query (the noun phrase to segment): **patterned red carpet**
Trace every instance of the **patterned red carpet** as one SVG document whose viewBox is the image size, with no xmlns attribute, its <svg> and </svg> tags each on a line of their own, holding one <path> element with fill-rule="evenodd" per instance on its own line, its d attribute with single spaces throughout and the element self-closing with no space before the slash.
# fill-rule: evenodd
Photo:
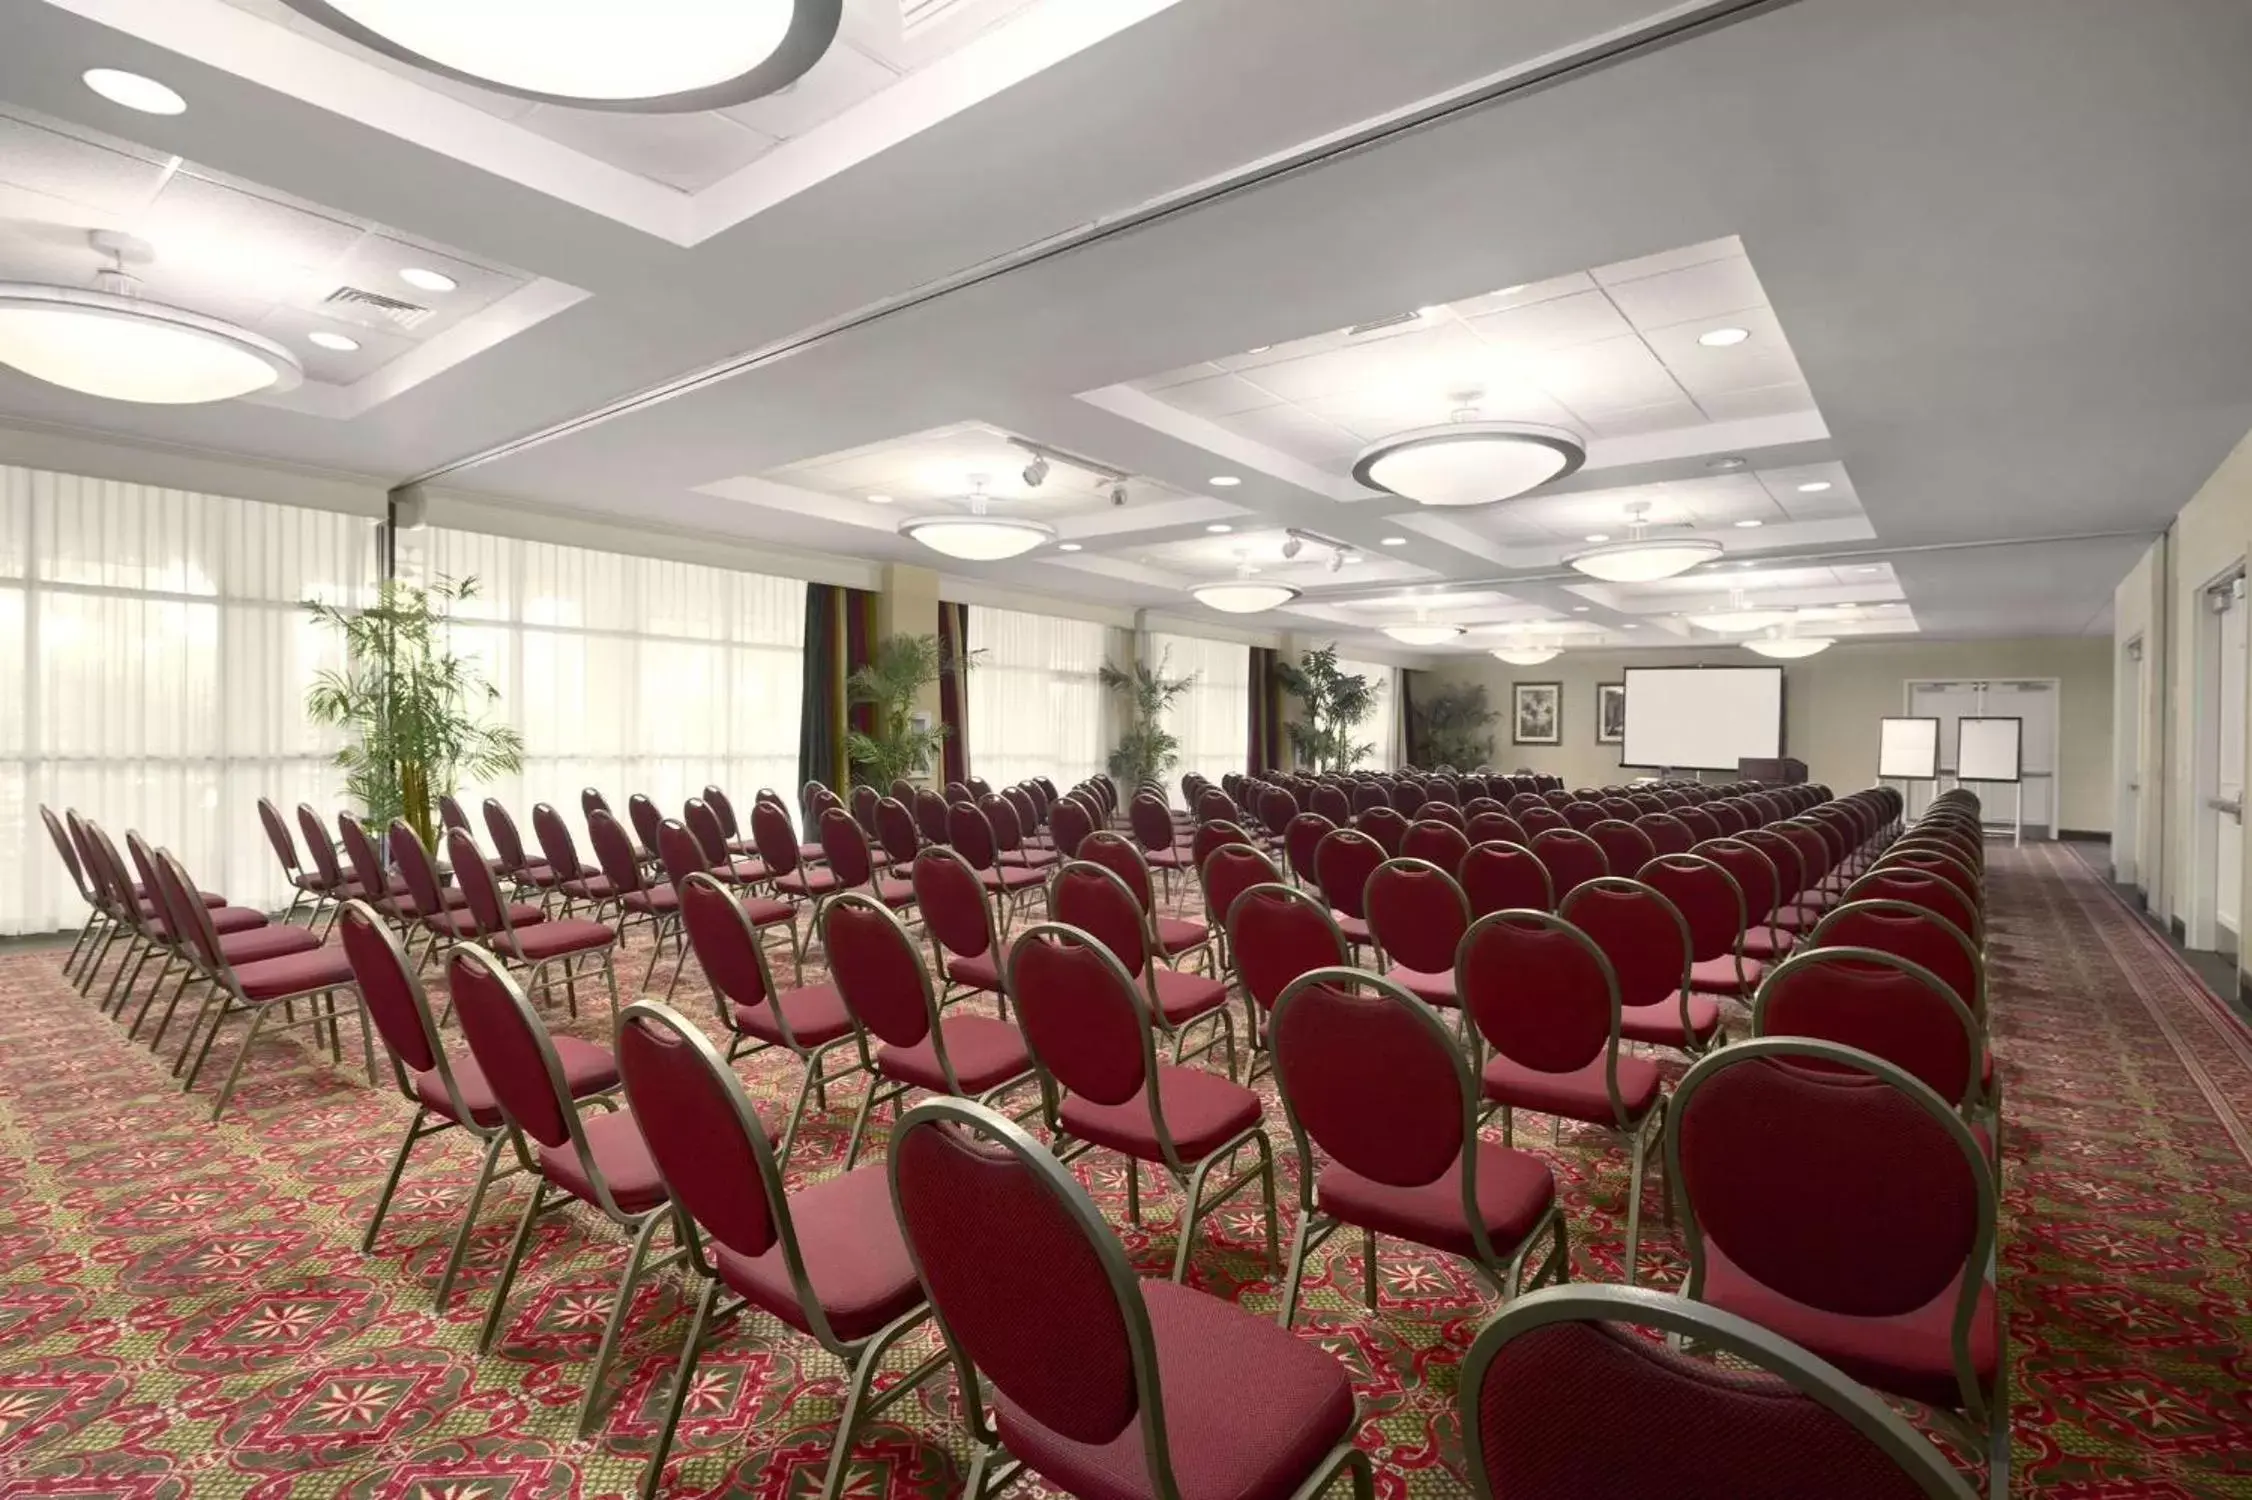
<svg viewBox="0 0 2252 1500">
<path fill-rule="evenodd" d="M 544 1222 L 496 1354 L 474 1358 L 475 1329 L 523 1187 L 507 1181 L 487 1201 L 465 1295 L 437 1316 L 429 1292 L 475 1162 L 463 1147 L 434 1143 L 419 1155 L 372 1258 L 355 1246 L 408 1108 L 285 1040 L 262 1043 L 225 1121 L 207 1125 L 208 1086 L 192 1101 L 57 977 L 58 954 L 19 951 L 0 967 L 0 1494 L 424 1497 L 451 1500 L 615 1494 L 635 1485 L 685 1317 L 684 1299 L 666 1279 L 641 1294 L 626 1355 L 633 1378 L 596 1441 L 573 1441 L 570 1420 L 624 1251 L 608 1226 L 564 1214 Z M 1992 962 L 2010 1122 L 2004 1236 L 2021 1492 L 2074 1497 L 2252 1497 L 2252 1038 L 2066 850 L 1994 852 Z M 1487 1309 L 1467 1275 L 1445 1259 L 1386 1246 L 1381 1316 L 1361 1308 L 1358 1240 L 1341 1235 L 1312 1268 L 1301 1330 L 1350 1362 L 1385 1495 L 1462 1495 L 1453 1400 L 1459 1354 Z M 805 1496 L 817 1488 L 845 1374 L 836 1361 L 768 1319 L 750 1318 L 702 1365 L 666 1485 L 670 1495 Z M 859 1497 L 940 1496 L 956 1488 L 964 1445 L 944 1378 L 893 1410 L 859 1449 L 847 1493 Z M 1616 1279 L 1625 1160 L 1570 1130 L 1553 1147 L 1537 1124 L 1518 1135 L 1553 1158 L 1571 1217 L 1578 1275 Z M 1275 1303 L 1253 1216 L 1233 1211 L 1194 1256 L 1192 1278 L 1263 1311 Z M 811 1177 L 835 1169 L 858 1092 L 852 1085 L 801 1135 L 793 1165 Z M 1178 1196 L 1150 1194 L 1130 1244 L 1144 1267 L 1163 1274 Z M 1098 1156 L 1081 1167 L 1115 1223 L 1125 1223 L 1123 1175 Z M 762 1099 L 786 1109 L 794 1063 L 747 1069 Z M 701 1020 L 711 1015 L 703 989 L 684 981 L 676 1004 Z M 1648 1248 L 1645 1268 L 1661 1282 L 1678 1274 L 1670 1249 Z M 903 1371 L 928 1347 L 912 1340 L 891 1364 Z M 608 1016 L 596 1005 L 579 1029 L 598 1036 Z M 1286 1161 L 1288 1136 L 1276 1107 L 1269 1124 Z"/>
</svg>

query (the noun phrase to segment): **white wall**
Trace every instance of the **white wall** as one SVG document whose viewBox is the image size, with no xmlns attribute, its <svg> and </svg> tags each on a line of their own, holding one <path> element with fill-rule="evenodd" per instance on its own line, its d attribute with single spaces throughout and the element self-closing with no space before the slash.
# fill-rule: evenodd
<svg viewBox="0 0 2252 1500">
<path fill-rule="evenodd" d="M 2055 678 L 2060 680 L 2057 803 L 2060 829 L 2105 832 L 2112 824 L 2112 643 L 2101 637 L 1966 642 L 1843 642 L 1816 657 L 1785 664 L 1786 753 L 1807 762 L 1810 777 L 1843 792 L 1875 781 L 1879 719 L 1903 713 L 1907 682 L 1920 679 Z M 1662 650 L 1567 653 L 1536 668 L 1514 668 L 1484 656 L 1448 662 L 1428 674 L 1430 681 L 1483 683 L 1497 712 L 1494 766 L 1560 775 L 1570 787 L 1608 783 L 1621 777 L 1620 747 L 1595 741 L 1596 684 L 1621 681 L 1625 665 L 1743 665 L 1755 659 L 1737 647 L 1716 646 Z M 1561 681 L 1564 743 L 1554 747 L 1511 745 L 1509 723 L 1512 682 Z"/>
<path fill-rule="evenodd" d="M 2162 882 L 2165 818 L 2161 794 L 2165 779 L 2161 755 L 2164 740 L 2163 715 L 2169 645 L 2165 599 L 2167 544 L 2163 538 L 2153 544 L 2114 592 L 2114 666 L 2116 685 L 2114 739 L 2114 806 L 2129 816 L 2115 817 L 2112 855 L 2114 874 L 2142 889 L 2153 902 Z M 2141 653 L 2139 689 L 2128 655 L 2136 649 Z M 2142 767 L 2135 786 L 2128 786 L 2129 767 Z"/>
</svg>

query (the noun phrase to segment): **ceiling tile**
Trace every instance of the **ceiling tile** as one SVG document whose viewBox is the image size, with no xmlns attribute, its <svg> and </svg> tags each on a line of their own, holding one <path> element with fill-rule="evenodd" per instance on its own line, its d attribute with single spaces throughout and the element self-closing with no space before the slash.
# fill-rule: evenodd
<svg viewBox="0 0 2252 1500">
<path fill-rule="evenodd" d="M 1685 324 L 1648 331 L 1643 335 L 1674 376 L 1693 397 L 1801 380 L 1799 369 L 1771 309 L 1747 309 L 1733 315 L 1734 321 L 1749 331 L 1752 336 L 1741 344 L 1715 348 L 1698 343 L 1701 325 Z"/>
<path fill-rule="evenodd" d="M 1738 236 L 1725 237 L 1596 268 L 1591 274 L 1596 282 L 1607 287 L 1733 256 L 1743 256 L 1746 250 Z"/>
<path fill-rule="evenodd" d="M 1298 401 L 1378 390 L 1399 393 L 1402 399 L 1421 399 L 1436 403 L 1461 390 L 1484 388 L 1507 370 L 1460 322 L 1447 321 L 1391 337 L 1355 341 L 1343 347 L 1247 372 L 1245 378 L 1287 400 Z"/>
<path fill-rule="evenodd" d="M 1589 291 L 1468 319 L 1468 326 L 1490 345 L 1505 352 L 1532 354 L 1628 335 L 1634 331 L 1604 294 Z"/>
<path fill-rule="evenodd" d="M 1549 394 L 1584 417 L 1681 401 L 1685 393 L 1641 337 L 1631 335 L 1557 350 L 1538 358 L 1532 378 Z"/>
<path fill-rule="evenodd" d="M 689 192 L 701 190 L 761 156 L 775 144 L 774 138 L 718 113 L 643 114 L 577 109 L 544 103 L 522 118 L 525 128 L 631 172 Z"/>
<path fill-rule="evenodd" d="M 1457 315 L 1467 318 L 1596 290 L 1596 283 L 1587 272 L 1575 272 L 1568 275 L 1506 288 L 1456 301 L 1448 305 Z"/>
<path fill-rule="evenodd" d="M 209 180 L 184 170 L 172 177 L 140 220 L 140 232 L 156 247 L 157 269 L 180 263 L 229 268 L 237 275 L 251 277 L 320 270 L 336 265 L 365 233 L 360 226 Z"/>
<path fill-rule="evenodd" d="M 1281 398 L 1272 392 L 1231 373 L 1171 385 L 1158 393 L 1160 400 L 1195 415 L 1209 417 L 1224 416 L 1278 404 Z"/>
<path fill-rule="evenodd" d="M 134 212 L 145 206 L 162 185 L 168 172 L 166 166 L 0 113 L 0 182 L 114 214 Z"/>
<path fill-rule="evenodd" d="M 1228 424 L 1232 430 L 1293 457 L 1316 464 L 1351 457 L 1367 441 L 1358 434 L 1295 405 L 1279 404 L 1237 414 Z"/>
<path fill-rule="evenodd" d="M 719 112 L 773 139 L 786 139 L 806 133 L 894 84 L 901 75 L 845 42 L 839 41 L 803 76 L 777 93 Z"/>
<path fill-rule="evenodd" d="M 1703 411 L 1695 402 L 1683 397 L 1673 401 L 1584 417 L 1582 424 L 1593 438 L 1622 438 L 1704 425 L 1708 419 Z"/>
<path fill-rule="evenodd" d="M 1714 421 L 1730 421 L 1787 414 L 1814 409 L 1815 402 L 1810 389 L 1801 381 L 1699 396 L 1698 403 Z"/>
<path fill-rule="evenodd" d="M 269 311 L 256 325 L 257 330 L 285 345 L 303 364 L 310 379 L 332 384 L 349 384 L 378 369 L 414 347 L 414 339 L 393 332 L 350 325 L 296 308 L 278 307 Z M 317 330 L 340 332 L 360 343 L 359 351 L 341 352 L 324 349 L 310 342 L 308 335 Z"/>
<path fill-rule="evenodd" d="M 1610 298 L 1637 328 L 1647 330 L 1689 322 L 1719 319 L 1724 314 L 1767 306 L 1764 290 L 1747 259 L 1733 257 L 1610 286 Z"/>
</svg>

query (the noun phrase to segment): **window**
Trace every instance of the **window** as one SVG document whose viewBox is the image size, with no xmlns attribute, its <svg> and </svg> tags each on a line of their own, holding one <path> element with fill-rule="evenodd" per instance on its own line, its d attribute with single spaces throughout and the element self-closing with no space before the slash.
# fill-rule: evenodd
<svg viewBox="0 0 2252 1500">
<path fill-rule="evenodd" d="M 1341 660 L 1337 667 L 1343 675 L 1365 677 L 1376 691 L 1369 713 L 1360 720 L 1354 731 L 1352 744 L 1373 746 L 1371 753 L 1354 764 L 1356 770 L 1390 771 L 1396 768 L 1397 752 L 1395 726 L 1399 715 L 1397 669 L 1378 663 Z"/>
<path fill-rule="evenodd" d="M 1224 774 L 1244 772 L 1248 757 L 1250 652 L 1247 646 L 1187 636 L 1152 634 L 1149 638 L 1149 659 L 1153 665 L 1162 662 L 1164 675 L 1175 678 L 1194 676 L 1194 683 L 1176 701 L 1163 723 L 1180 741 L 1180 760 L 1169 778 L 1169 795 L 1179 803 L 1181 777 L 1194 771 L 1217 783 Z"/>
<path fill-rule="evenodd" d="M 400 572 L 407 577 L 475 577 L 479 593 L 456 609 L 455 649 L 478 659 L 500 696 L 496 714 L 525 737 L 524 772 L 497 785 L 460 788 L 461 799 L 485 837 L 477 802 L 497 795 L 531 841 L 530 809 L 550 802 L 577 827 L 581 789 L 600 788 L 621 817 L 630 794 L 645 793 L 671 818 L 708 783 L 721 785 L 744 819 L 757 789 L 772 786 L 794 805 L 802 698 L 804 591 L 802 582 L 716 568 L 461 531 L 430 529 L 401 536 Z M 580 856 L 593 860 L 581 834 Z"/>
<path fill-rule="evenodd" d="M 1065 789 L 1104 770 L 1107 760 L 1100 675 L 1106 632 L 1101 624 L 973 605 L 968 610 L 967 647 L 978 654 L 967 680 L 967 738 L 970 770 L 997 788 L 1045 775 Z"/>
<path fill-rule="evenodd" d="M 272 908 L 286 903 L 290 891 L 256 816 L 255 800 L 264 794 L 289 812 L 302 800 L 328 811 L 336 806 L 342 779 L 330 762 L 338 736 L 306 722 L 304 693 L 318 670 L 341 663 L 341 645 L 299 609 L 307 596 L 345 602 L 366 596 L 376 573 L 373 519 L 0 465 L 0 787 L 0 933 L 48 931 L 82 922 L 86 912 L 38 817 L 38 804 L 77 809 L 107 829 L 123 857 L 129 828 L 176 855 L 195 881 L 242 904 Z"/>
</svg>

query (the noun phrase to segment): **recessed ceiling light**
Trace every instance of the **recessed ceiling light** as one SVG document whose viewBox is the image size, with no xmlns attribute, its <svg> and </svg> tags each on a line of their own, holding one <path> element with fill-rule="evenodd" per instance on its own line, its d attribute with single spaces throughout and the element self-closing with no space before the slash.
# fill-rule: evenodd
<svg viewBox="0 0 2252 1500">
<path fill-rule="evenodd" d="M 1427 305 L 1417 309 L 1417 316 L 1428 318 L 1436 317 L 1444 313 L 1447 309 L 1442 305 Z"/>
<path fill-rule="evenodd" d="M 1590 611 L 1590 606 L 1581 605 L 1572 607 L 1572 613 L 1586 613 Z"/>
<path fill-rule="evenodd" d="M 1860 606 L 1856 603 L 1852 602 L 1844 602 L 1835 607 L 1842 612 L 1853 612 L 1858 610 Z"/>
<path fill-rule="evenodd" d="M 1274 346 L 1270 345 L 1263 345 L 1253 346 L 1246 352 L 1254 354 L 1268 352 Z"/>
<path fill-rule="evenodd" d="M 1233 531 L 1233 526 L 1223 523 L 1212 523 L 1205 528 L 1208 533 L 1215 534 L 1227 534 Z"/>
<path fill-rule="evenodd" d="M 1762 520 L 1754 518 L 1740 519 L 1733 524 L 1740 529 L 1753 529 L 1760 528 L 1764 524 Z"/>
<path fill-rule="evenodd" d="M 870 494 L 866 496 L 868 503 L 878 505 L 888 505 L 893 503 L 893 497 L 887 494 Z"/>
<path fill-rule="evenodd" d="M 1638 624 L 1633 622 L 1625 622 L 1620 628 L 1627 630 L 1633 630 L 1639 628 Z"/>
<path fill-rule="evenodd" d="M 1812 481 L 1797 485 L 1797 492 L 1805 494 L 1815 494 L 1829 491 L 1833 487 L 1830 481 Z"/>
<path fill-rule="evenodd" d="M 1586 535 L 1585 540 L 1590 543 L 1602 543 L 1609 540 L 1609 535 L 1605 533 L 1593 533 Z"/>
<path fill-rule="evenodd" d="M 116 69 L 96 68 L 84 72 L 82 80 L 88 88 L 114 103 L 133 110 L 158 115 L 178 115 L 184 113 L 187 103 L 180 94 L 166 85 L 141 75 Z"/>
<path fill-rule="evenodd" d="M 1731 472 L 1744 469 L 1747 465 L 1747 461 L 1744 457 L 1731 455 L 1709 460 L 1705 466 L 1709 471 L 1722 472 Z"/>
<path fill-rule="evenodd" d="M 1408 539 L 1403 536 L 1389 536 L 1381 539 L 1381 545 L 1389 547 L 1404 546 Z"/>
<path fill-rule="evenodd" d="M 309 342 L 321 348 L 338 352 L 356 352 L 361 346 L 357 341 L 341 334 L 324 330 L 318 330 L 307 335 Z"/>
<path fill-rule="evenodd" d="M 1490 295 L 1499 297 L 1509 296 L 1527 289 L 1528 284 L 1519 283 L 1499 289 Z"/>
<path fill-rule="evenodd" d="M 1059 543 L 1058 551 L 1073 553 L 1083 550 L 1082 544 L 1074 542 Z"/>
<path fill-rule="evenodd" d="M 454 278 L 433 270 L 417 267 L 409 267 L 400 271 L 400 279 L 410 285 L 422 290 L 437 293 L 449 292 L 457 289 L 458 283 Z"/>
<path fill-rule="evenodd" d="M 1755 567 L 1756 563 L 1752 561 L 1743 561 L 1738 563 L 1737 567 L 1747 569 Z"/>
<path fill-rule="evenodd" d="M 1700 335 L 1698 342 L 1705 347 L 1729 347 L 1746 341 L 1750 336 L 1749 330 L 1739 327 L 1728 326 L 1711 329 Z"/>
<path fill-rule="evenodd" d="M 1348 553 L 1341 556 L 1340 562 L 1347 565 L 1357 564 L 1363 561 L 1362 555 L 1355 553 Z"/>
<path fill-rule="evenodd" d="M 1216 487 L 1232 487 L 1239 486 L 1243 481 L 1239 476 L 1231 475 L 1218 475 L 1210 477 L 1208 483 Z"/>
<path fill-rule="evenodd" d="M 1872 574 L 1881 572 L 1883 567 L 1876 565 L 1861 566 L 1858 571 L 1862 573 Z"/>
</svg>

